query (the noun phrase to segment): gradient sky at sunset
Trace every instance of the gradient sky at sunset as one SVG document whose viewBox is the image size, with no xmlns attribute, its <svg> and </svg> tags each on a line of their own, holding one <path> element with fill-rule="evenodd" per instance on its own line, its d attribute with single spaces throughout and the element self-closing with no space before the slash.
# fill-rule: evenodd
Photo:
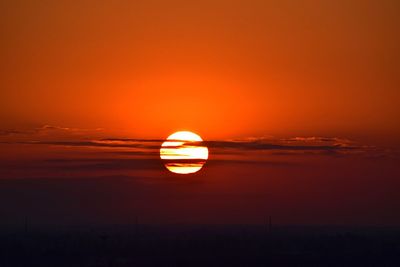
<svg viewBox="0 0 400 267">
<path fill-rule="evenodd" d="M 400 187 L 399 149 L 400 145 L 400 2 L 395 0 L 284 1 L 236 1 L 232 0 L 172 1 L 151 0 L 141 1 L 39 1 L 16 0 L 0 2 L 0 161 L 0 211 L 11 224 L 28 215 L 39 223 L 125 222 L 138 215 L 144 222 L 237 223 L 260 223 L 271 213 L 279 223 L 322 224 L 374 224 L 399 225 Z M 158 147 L 168 135 L 179 130 L 190 130 L 201 135 L 210 150 L 210 159 L 199 174 L 182 178 L 167 172 L 159 158 Z"/>
</svg>

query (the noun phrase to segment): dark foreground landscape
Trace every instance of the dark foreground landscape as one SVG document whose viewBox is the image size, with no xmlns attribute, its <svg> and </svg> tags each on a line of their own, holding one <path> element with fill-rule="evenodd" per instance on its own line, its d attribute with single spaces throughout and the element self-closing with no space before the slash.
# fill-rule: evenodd
<svg viewBox="0 0 400 267">
<path fill-rule="evenodd" d="M 0 267 L 27 266 L 49 266 L 53 267 L 74 266 L 131 266 L 298 266 L 400 266 L 400 229 L 390 228 L 311 227 L 300 226 L 282 226 L 273 228 L 261 226 L 221 226 L 199 225 L 195 226 L 181 225 L 157 226 L 151 225 L 131 225 L 125 226 L 90 227 L 85 226 L 63 227 L 27 227 L 23 228 L 3 227 L 0 236 Z"/>
</svg>

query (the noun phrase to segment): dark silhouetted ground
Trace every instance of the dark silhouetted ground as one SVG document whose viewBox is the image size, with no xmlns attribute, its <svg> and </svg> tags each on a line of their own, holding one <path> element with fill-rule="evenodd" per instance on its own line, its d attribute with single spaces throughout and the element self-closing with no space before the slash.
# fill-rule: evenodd
<svg viewBox="0 0 400 267">
<path fill-rule="evenodd" d="M 193 226 L 183 225 L 155 226 L 145 225 L 132 225 L 128 226 L 86 227 L 64 227 L 20 228 L 4 227 L 0 233 L 0 267 L 29 266 L 61 267 L 66 266 L 119 266 L 266 266 L 400 266 L 400 230 L 392 228 L 307 227 L 294 226 L 276 227 L 272 231 L 262 226 L 236 226 L 222 225 L 218 226 L 202 225 Z"/>
</svg>

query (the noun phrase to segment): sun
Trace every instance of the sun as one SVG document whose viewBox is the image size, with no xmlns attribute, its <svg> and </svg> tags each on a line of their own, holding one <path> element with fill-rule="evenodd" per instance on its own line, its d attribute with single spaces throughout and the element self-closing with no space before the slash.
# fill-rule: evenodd
<svg viewBox="0 0 400 267">
<path fill-rule="evenodd" d="M 188 174 L 198 172 L 203 166 L 208 158 L 209 151 L 207 147 L 203 145 L 203 141 L 201 137 L 193 132 L 187 131 L 179 131 L 170 135 L 165 142 L 161 145 L 160 151 L 160 155 L 161 159 L 165 161 L 165 167 L 170 171 L 174 173 L 183 174 Z"/>
</svg>

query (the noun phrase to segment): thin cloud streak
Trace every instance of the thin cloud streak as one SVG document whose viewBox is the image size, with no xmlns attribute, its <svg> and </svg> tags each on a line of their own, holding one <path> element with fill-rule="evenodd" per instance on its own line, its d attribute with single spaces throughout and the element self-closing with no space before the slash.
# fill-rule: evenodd
<svg viewBox="0 0 400 267">
<path fill-rule="evenodd" d="M 250 150 L 311 150 L 339 151 L 340 150 L 363 150 L 367 148 L 372 148 L 372 147 L 353 145 L 348 143 L 321 144 L 320 140 L 316 143 L 310 141 L 304 142 L 305 139 L 300 141 L 296 140 L 289 140 L 291 141 L 277 139 L 269 142 L 262 140 L 246 141 L 238 141 L 224 140 L 196 142 L 186 142 L 185 146 L 204 145 L 211 149 L 227 149 Z M 33 141 L 11 142 L 0 142 L 4 144 L 29 144 L 46 145 L 80 147 L 99 147 L 124 148 L 159 149 L 164 140 L 152 139 L 99 139 L 101 140 L 78 141 Z M 290 144 L 285 144 L 282 142 L 289 142 Z"/>
<path fill-rule="evenodd" d="M 122 138 L 102 138 L 97 134 L 103 131 L 101 128 L 95 129 L 81 129 L 77 128 L 48 125 L 26 130 L 0 130 L 1 139 L 0 144 L 17 144 L 42 145 L 72 148 L 76 147 L 104 149 L 104 152 L 113 152 L 119 155 L 153 157 L 158 156 L 159 150 L 164 139 Z M 211 140 L 199 142 L 187 142 L 182 146 L 206 146 L 210 149 L 210 153 L 216 155 L 235 155 L 246 154 L 252 152 L 266 152 L 278 154 L 316 154 L 333 155 L 337 156 L 341 155 L 357 153 L 365 153 L 370 156 L 374 156 L 378 151 L 381 156 L 383 152 L 377 148 L 358 144 L 346 138 L 332 137 L 306 136 L 304 137 L 276 138 L 272 137 L 250 137 L 245 139 L 235 140 Z M 23 136 L 23 138 L 13 138 L 17 136 Z"/>
</svg>

